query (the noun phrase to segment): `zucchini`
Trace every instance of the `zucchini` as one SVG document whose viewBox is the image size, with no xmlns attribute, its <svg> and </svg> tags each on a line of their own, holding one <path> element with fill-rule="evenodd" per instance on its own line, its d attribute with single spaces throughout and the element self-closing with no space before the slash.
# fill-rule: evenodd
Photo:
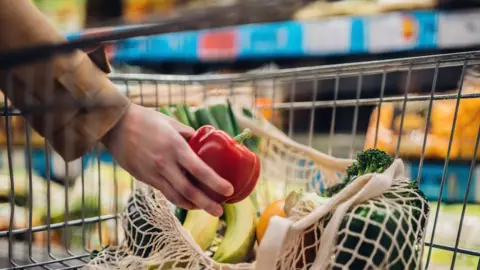
<svg viewBox="0 0 480 270">
<path fill-rule="evenodd" d="M 128 244 L 129 250 L 136 256 L 148 258 L 155 244 L 155 238 L 159 236 L 162 230 L 152 225 L 149 221 L 144 218 L 148 213 L 152 212 L 152 206 L 148 204 L 144 197 L 147 195 L 139 190 L 135 190 L 133 195 L 129 199 L 127 204 L 126 213 L 128 220 L 126 223 L 127 227 L 125 231 L 125 238 Z M 169 203 L 170 209 L 175 208 L 175 217 L 185 219 L 187 211 Z M 150 269 L 157 269 L 159 266 L 152 265 Z M 148 194 L 154 198 L 155 198 L 155 193 Z M 162 269 L 170 269 L 170 267 L 166 266 Z M 183 223 L 182 219 L 180 222 Z"/>
<path fill-rule="evenodd" d="M 253 114 L 250 110 L 246 108 L 242 108 L 242 111 L 244 115 L 252 119 L 253 119 Z"/>
<path fill-rule="evenodd" d="M 184 105 L 182 106 L 184 110 L 191 127 L 195 129 L 196 131 L 198 128 L 198 124 L 194 114 L 190 111 L 190 108 L 186 105 Z"/>
<path fill-rule="evenodd" d="M 232 106 L 229 100 L 227 98 L 227 102 L 228 114 L 231 120 L 234 134 L 236 135 L 241 133 L 240 126 L 239 128 L 238 122 L 233 112 Z"/>
<path fill-rule="evenodd" d="M 174 115 L 177 120 L 183 124 L 188 126 L 192 126 L 191 125 L 186 114 L 184 109 L 182 105 L 177 104 L 175 105 L 174 106 L 175 110 Z"/>
<path fill-rule="evenodd" d="M 220 129 L 226 132 L 232 136 L 233 137 L 237 135 L 234 130 L 232 122 L 230 117 L 229 116 L 227 105 L 223 104 L 217 104 L 210 107 L 210 111 L 212 115 L 215 119 Z"/>
<path fill-rule="evenodd" d="M 179 220 L 181 224 L 183 224 L 185 220 L 187 214 L 187 210 L 184 209 L 177 206 L 178 207 L 175 207 L 174 213 L 175 217 Z"/>
<path fill-rule="evenodd" d="M 168 116 L 173 117 L 173 114 L 171 110 L 169 109 L 171 108 L 166 107 L 162 107 L 158 110 L 162 113 Z"/>
<path fill-rule="evenodd" d="M 151 210 L 151 208 L 145 200 L 144 195 L 137 189 L 129 199 L 127 205 L 127 213 L 128 222 L 126 222 L 127 228 L 125 232 L 125 237 L 127 241 L 129 249 L 136 256 L 147 258 L 152 251 L 155 241 L 151 239 L 154 238 L 161 233 L 161 230 L 150 224 L 149 221 L 144 218 Z M 155 196 L 153 192 L 151 195 Z"/>
<path fill-rule="evenodd" d="M 217 128 L 219 128 L 218 124 L 215 119 L 211 114 L 208 108 L 200 108 L 195 111 L 195 115 L 198 123 L 198 127 L 200 127 L 206 125 L 211 125 Z"/>
</svg>

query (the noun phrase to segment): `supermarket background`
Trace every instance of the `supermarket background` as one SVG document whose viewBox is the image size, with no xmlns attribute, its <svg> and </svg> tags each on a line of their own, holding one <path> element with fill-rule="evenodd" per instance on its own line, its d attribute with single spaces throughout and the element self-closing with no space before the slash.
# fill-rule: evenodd
<svg viewBox="0 0 480 270">
<path fill-rule="evenodd" d="M 297 1 L 281 0 L 262 3 L 238 0 L 135 0 L 34 0 L 36 4 L 70 40 L 112 29 L 162 20 L 172 22 L 172 33 L 130 39 L 106 45 L 115 73 L 179 74 L 183 75 L 235 73 L 384 59 L 480 49 L 480 1 L 437 1 L 431 0 L 379 1 Z M 460 103 L 448 168 L 444 171 L 445 157 L 455 109 L 455 100 L 435 101 L 432 110 L 429 135 L 421 177 L 421 188 L 431 202 L 432 214 L 436 207 L 443 174 L 447 172 L 438 224 L 435 235 L 435 243 L 455 243 L 467 184 L 470 178 L 471 184 L 459 248 L 480 250 L 480 164 L 470 170 L 480 117 L 480 101 L 476 98 Z M 78 199 L 80 175 L 84 174 L 86 192 L 91 198 L 91 212 L 97 211 L 99 182 L 104 192 L 101 197 L 106 213 L 114 208 L 113 195 L 106 192 L 113 183 L 114 173 L 121 188 L 120 198 L 129 197 L 130 177 L 111 162 L 111 157 L 100 149 L 84 158 L 68 165 L 68 180 L 64 163 L 56 153 L 45 153 L 42 139 L 32 132 L 32 149 L 24 149 L 25 129 L 22 119 L 13 119 L 13 139 L 16 145 L 13 160 L 15 179 L 28 178 L 30 165 L 33 169 L 34 185 L 43 191 L 47 173 L 55 181 L 51 194 L 66 193 L 60 183 L 67 183 L 74 188 L 69 200 Z M 372 135 L 376 126 L 376 113 L 379 108 L 361 106 L 358 111 L 355 137 L 352 141 L 353 108 L 338 108 L 334 137 L 329 136 L 330 122 L 332 109 L 316 109 L 315 114 L 315 127 L 312 147 L 338 157 L 349 157 L 351 147 L 357 151 L 373 146 Z M 429 102 L 405 107 L 404 129 L 401 136 L 400 155 L 407 162 L 407 172 L 415 180 L 419 172 L 419 161 L 423 135 L 417 132 L 425 129 Z M 397 96 L 406 93 L 428 94 L 432 86 L 433 69 L 411 73 L 401 72 L 390 75 L 385 86 L 385 96 Z M 376 146 L 392 154 L 396 151 L 391 145 L 398 140 L 398 129 L 403 102 L 382 105 L 380 116 L 380 129 Z M 352 99 L 358 97 L 358 78 L 343 79 L 336 92 L 334 80 L 318 82 L 315 100 Z M 8 194 L 9 186 L 8 158 L 3 150 L 0 187 L 4 203 L 0 205 L 0 225 L 8 228 L 9 214 Z M 457 93 L 461 68 L 444 68 L 439 73 L 436 86 L 438 92 Z M 296 110 L 292 137 L 302 143 L 308 143 L 310 109 Z M 378 76 L 363 76 L 361 98 L 378 97 L 382 78 Z M 192 10 L 220 10 L 214 19 L 190 23 L 174 22 Z M 446 269 L 450 267 L 453 252 L 437 249 L 432 252 L 432 269 Z M 480 72 L 470 70 L 462 92 L 480 92 Z M 312 101 L 312 84 L 298 82 L 294 101 Z M 456 269 L 475 269 L 479 259 L 473 256 L 457 254 Z M 51 210 L 61 222 L 64 218 L 65 200 L 55 195 L 51 202 L 57 209 Z M 16 226 L 25 227 L 28 211 L 18 210 L 16 214 Z M 286 130 L 287 115 L 275 114 L 272 119 L 277 126 Z M 288 101 L 293 99 L 285 87 L 278 86 L 277 99 Z M 257 99 L 258 103 L 271 102 L 271 87 L 264 87 L 265 91 Z M 79 203 L 69 206 L 69 218 L 80 217 Z M 28 181 L 16 181 L 16 193 L 26 192 Z M 35 211 L 42 212 L 46 206 L 39 200 Z M 225 13 L 224 10 L 235 10 L 240 3 L 242 12 Z M 45 240 L 45 236 L 39 236 L 34 239 L 40 246 Z M 96 233 L 92 233 L 91 246 L 97 244 Z M 120 90 L 125 92 L 128 87 L 118 84 Z M 26 202 L 17 201 L 20 210 Z M 5 145 L 5 132 L 0 138 Z M 272 112 L 264 111 L 268 118 Z M 106 223 L 106 232 L 111 224 Z M 263 82 L 271 86 L 273 82 Z"/>
</svg>

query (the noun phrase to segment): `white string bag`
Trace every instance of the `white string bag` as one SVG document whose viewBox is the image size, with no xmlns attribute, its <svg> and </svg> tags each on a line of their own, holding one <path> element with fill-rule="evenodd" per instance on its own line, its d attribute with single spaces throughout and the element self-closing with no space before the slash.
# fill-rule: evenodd
<svg viewBox="0 0 480 270">
<path fill-rule="evenodd" d="M 231 265 L 217 263 L 202 251 L 172 213 L 164 196 L 148 187 L 140 186 L 132 198 L 135 208 L 142 210 L 133 212 L 126 209 L 122 217 L 124 230 L 128 233 L 124 242 L 118 247 L 106 249 L 90 262 L 89 267 L 103 269 L 256 269 L 260 270 L 277 269 L 350 269 L 363 265 L 365 269 L 417 269 L 421 264 L 424 236 L 428 214 L 428 204 L 421 194 L 410 188 L 410 180 L 404 176 L 403 162 L 397 159 L 383 174 L 363 174 L 323 205 L 301 201 L 295 205 L 289 218 L 273 217 L 256 254 L 256 262 Z M 307 191 L 315 191 L 338 183 L 353 160 L 335 158 L 293 141 L 263 118 L 252 120 L 236 110 L 235 114 L 241 128 L 250 128 L 254 135 L 261 137 L 261 143 L 258 154 L 261 162 L 261 179 L 258 183 L 260 190 L 257 195 L 262 197 L 261 187 L 263 178 L 284 185 L 286 192 L 290 184 L 304 186 Z"/>
</svg>

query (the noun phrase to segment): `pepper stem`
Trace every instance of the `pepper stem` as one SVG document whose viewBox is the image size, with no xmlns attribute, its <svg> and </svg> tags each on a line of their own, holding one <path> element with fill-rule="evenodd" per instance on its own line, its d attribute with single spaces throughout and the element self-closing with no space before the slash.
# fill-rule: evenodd
<svg viewBox="0 0 480 270">
<path fill-rule="evenodd" d="M 234 137 L 234 141 L 235 139 L 238 143 L 242 144 L 244 140 L 252 137 L 252 132 L 249 128 L 245 128 L 241 133 Z"/>
</svg>

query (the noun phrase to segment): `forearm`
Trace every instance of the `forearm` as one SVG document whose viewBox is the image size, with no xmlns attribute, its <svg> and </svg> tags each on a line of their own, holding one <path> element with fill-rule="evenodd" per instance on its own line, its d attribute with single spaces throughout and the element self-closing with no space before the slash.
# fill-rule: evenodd
<svg viewBox="0 0 480 270">
<path fill-rule="evenodd" d="M 101 138 L 120 120 L 131 102 L 115 89 L 114 85 L 103 71 L 96 66 L 84 52 L 77 50 L 72 53 L 59 55 L 51 59 L 17 67 L 9 70 L 0 70 L 0 88 L 10 100 L 14 106 L 27 113 L 26 118 L 37 132 L 46 138 L 55 150 L 67 161 L 80 157 L 84 153 Z M 62 34 L 53 27 L 42 13 L 28 0 L 2 0 L 0 4 L 0 52 L 36 45 L 57 43 L 66 41 Z M 29 114 L 27 108 L 42 108 Z M 45 110 L 48 104 L 49 113 Z"/>
</svg>

